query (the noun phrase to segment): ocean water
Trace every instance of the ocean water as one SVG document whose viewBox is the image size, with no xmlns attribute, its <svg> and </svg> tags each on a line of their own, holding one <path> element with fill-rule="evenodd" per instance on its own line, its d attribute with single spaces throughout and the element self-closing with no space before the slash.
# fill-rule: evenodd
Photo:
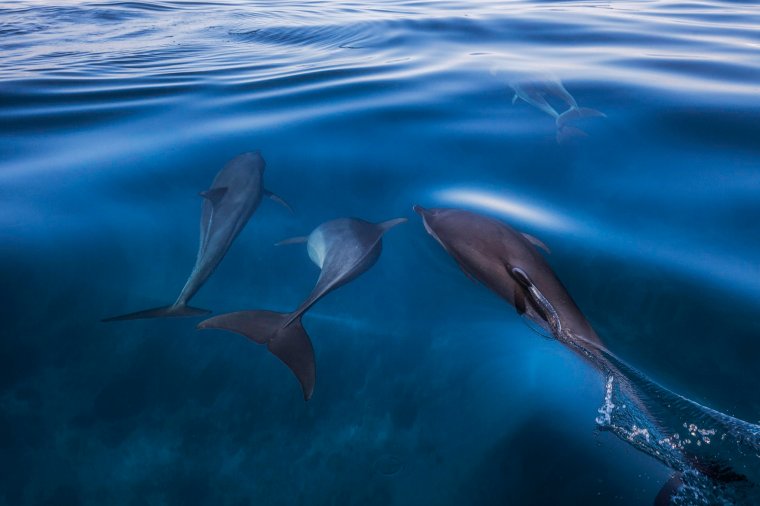
<svg viewBox="0 0 760 506">
<path fill-rule="evenodd" d="M 760 232 L 760 7 L 750 2 L 687 1 L 380 1 L 58 2 L 24 0 L 0 3 L 0 316 L 0 505 L 149 505 L 172 504 L 275 505 L 650 504 L 674 471 L 641 440 L 631 441 L 604 423 L 609 380 L 556 341 L 540 336 L 507 303 L 468 279 L 424 229 L 412 206 L 465 208 L 493 216 L 541 239 L 553 252 L 546 258 L 610 350 L 647 379 L 711 409 L 751 423 L 760 424 Z M 306 234 L 325 220 L 353 216 L 376 222 L 401 216 L 410 220 L 387 233 L 379 261 L 368 272 L 322 299 L 302 320 L 315 346 L 318 384 L 307 403 L 290 371 L 264 348 L 230 332 L 196 330 L 200 317 L 101 323 L 103 317 L 168 304 L 175 300 L 194 264 L 202 192 L 230 158 L 258 148 L 266 161 L 265 186 L 292 204 L 293 214 L 266 198 L 192 304 L 218 313 L 246 309 L 293 310 L 319 276 L 303 245 L 274 247 L 280 239 Z M 696 483 L 680 501 L 686 504 L 759 503 L 760 484 L 747 480 Z M 561 84 L 580 106 L 604 113 L 558 125 L 550 113 L 521 98 Z M 743 476 L 758 476 L 760 455 L 724 453 L 724 462 L 741 462 Z M 708 448 L 690 420 L 676 410 L 670 414 Z M 558 114 L 569 108 L 566 96 L 544 95 Z"/>
</svg>

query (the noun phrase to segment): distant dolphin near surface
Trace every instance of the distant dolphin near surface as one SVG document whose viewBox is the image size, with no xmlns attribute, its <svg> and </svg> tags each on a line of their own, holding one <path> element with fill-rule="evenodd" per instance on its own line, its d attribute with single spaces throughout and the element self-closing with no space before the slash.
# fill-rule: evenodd
<svg viewBox="0 0 760 506">
<path fill-rule="evenodd" d="M 201 322 L 197 327 L 201 329 L 222 329 L 238 333 L 257 343 L 266 345 L 269 350 L 290 368 L 300 383 L 305 401 L 309 400 L 313 394 L 316 378 L 316 368 L 312 343 L 301 323 L 301 318 L 306 311 L 328 293 L 350 282 L 369 269 L 377 262 L 382 250 L 382 237 L 391 228 L 406 221 L 406 218 L 398 218 L 375 224 L 356 218 L 343 218 L 323 223 L 307 236 L 297 237 L 282 241 L 277 244 L 292 244 L 306 242 L 309 257 L 321 270 L 318 280 L 309 296 L 291 314 L 260 310 L 234 312 L 220 315 Z"/>
<path fill-rule="evenodd" d="M 209 189 L 200 193 L 203 200 L 200 227 L 200 242 L 195 265 L 183 289 L 174 304 L 113 317 L 101 320 L 105 322 L 125 320 L 166 317 L 197 316 L 210 313 L 209 310 L 188 306 L 190 300 L 213 273 L 237 237 L 258 207 L 264 195 L 270 198 L 290 209 L 289 205 L 278 196 L 263 187 L 263 177 L 265 162 L 259 151 L 241 154 L 230 161 L 216 176 Z"/>
<path fill-rule="evenodd" d="M 607 117 L 604 113 L 591 108 L 579 107 L 576 100 L 565 88 L 560 80 L 551 76 L 542 76 L 540 77 L 529 77 L 513 80 L 509 84 L 514 92 L 512 103 L 520 99 L 542 111 L 554 118 L 557 130 L 556 137 L 558 143 L 562 143 L 574 137 L 582 137 L 588 135 L 579 129 L 568 124 L 577 119 L 593 117 Z M 568 108 L 564 112 L 560 113 L 548 102 L 547 97 L 554 98 L 566 104 Z"/>
<path fill-rule="evenodd" d="M 755 499 L 746 499 L 760 483 L 760 427 L 708 408 L 670 391 L 654 382 L 607 350 L 598 336 L 542 255 L 533 247 L 546 248 L 538 239 L 518 232 L 500 221 L 465 210 L 440 208 L 430 209 L 414 206 L 429 234 L 435 238 L 468 276 L 480 282 L 514 306 L 519 314 L 527 317 L 602 373 L 607 378 L 605 400 L 596 421 L 601 427 L 610 430 L 627 442 L 661 461 L 676 471 L 657 496 L 656 504 L 668 504 L 677 496 L 691 505 L 690 498 L 701 498 L 699 504 L 756 504 Z"/>
</svg>

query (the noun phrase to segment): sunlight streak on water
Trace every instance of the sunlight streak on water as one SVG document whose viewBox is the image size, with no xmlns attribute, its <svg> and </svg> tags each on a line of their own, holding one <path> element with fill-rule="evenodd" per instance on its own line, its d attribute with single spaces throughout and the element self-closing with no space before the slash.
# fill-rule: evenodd
<svg viewBox="0 0 760 506">
<path fill-rule="evenodd" d="M 510 219 L 515 219 L 541 228 L 559 232 L 580 231 L 584 226 L 571 220 L 561 213 L 553 213 L 547 210 L 547 206 L 527 202 L 523 199 L 513 196 L 472 189 L 457 189 L 442 190 L 434 193 L 434 198 L 450 205 L 462 205 L 497 214 Z"/>
<path fill-rule="evenodd" d="M 727 291 L 739 290 L 751 294 L 760 295 L 760 265 L 747 261 L 731 252 L 693 244 L 679 249 L 669 245 L 667 238 L 659 240 L 634 233 L 610 221 L 559 209 L 547 203 L 538 203 L 513 195 L 469 188 L 452 188 L 434 192 L 433 197 L 444 205 L 465 207 L 497 215 L 512 223 L 523 223 L 554 234 L 572 234 L 575 240 L 582 240 L 585 248 L 592 248 L 631 261 L 648 263 L 682 272 Z"/>
</svg>

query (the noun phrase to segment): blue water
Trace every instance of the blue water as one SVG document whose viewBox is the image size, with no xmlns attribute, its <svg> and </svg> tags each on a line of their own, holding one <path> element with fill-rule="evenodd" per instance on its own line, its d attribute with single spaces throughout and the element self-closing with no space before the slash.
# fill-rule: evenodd
<svg viewBox="0 0 760 506">
<path fill-rule="evenodd" d="M 631 2 L 447 1 L 63 2 L 0 2 L 0 314 L 0 504 L 272 504 L 452 504 L 650 504 L 673 470 L 596 421 L 605 405 L 606 378 L 557 342 L 537 335 L 504 301 L 469 280 L 424 230 L 411 205 L 462 207 L 489 214 L 542 239 L 553 251 L 548 260 L 609 349 L 648 378 L 705 406 L 749 422 L 760 423 L 760 232 L 760 8 L 752 3 L 651 1 Z M 316 351 L 318 376 L 314 397 L 306 404 L 291 373 L 265 349 L 231 333 L 195 331 L 195 318 L 99 323 L 102 317 L 172 303 L 195 262 L 201 192 L 229 159 L 258 148 L 266 159 L 265 185 L 293 204 L 294 215 L 265 200 L 193 304 L 219 313 L 243 309 L 291 310 L 306 296 L 319 274 L 302 247 L 274 248 L 274 241 L 308 232 L 325 220 L 351 215 L 374 221 L 406 215 L 410 221 L 388 233 L 381 258 L 369 272 L 320 301 L 303 319 Z M 510 82 L 558 80 L 580 105 L 606 114 L 572 123 L 587 134 L 559 142 L 554 118 L 523 100 L 514 101 Z M 708 487 L 687 499 L 713 505 L 723 494 Z M 758 485 L 750 485 L 742 500 L 757 505 Z"/>
</svg>

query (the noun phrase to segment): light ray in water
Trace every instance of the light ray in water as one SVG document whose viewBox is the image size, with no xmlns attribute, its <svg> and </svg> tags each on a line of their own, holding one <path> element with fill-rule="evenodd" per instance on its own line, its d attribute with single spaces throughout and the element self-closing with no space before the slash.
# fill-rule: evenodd
<svg viewBox="0 0 760 506">
<path fill-rule="evenodd" d="M 332 314 L 311 310 L 309 314 L 308 320 L 318 321 L 325 324 L 337 325 L 367 334 L 380 334 L 377 330 L 373 322 L 366 318 L 361 318 L 344 314 Z"/>
<path fill-rule="evenodd" d="M 631 233 L 617 225 L 587 216 L 571 217 L 571 213 L 540 202 L 530 202 L 508 193 L 499 193 L 473 188 L 451 188 L 434 192 L 434 199 L 446 205 L 458 205 L 495 214 L 514 224 L 527 224 L 542 230 L 565 233 L 572 232 L 576 240 L 582 239 L 587 246 L 603 248 L 608 254 L 624 258 L 630 261 L 632 257 L 670 269 L 676 270 L 688 276 L 696 276 L 717 286 L 756 294 L 760 293 L 760 270 L 757 265 L 736 257 L 732 251 L 707 250 L 702 245 L 690 247 L 681 243 L 676 247 L 657 237 Z"/>
<path fill-rule="evenodd" d="M 434 197 L 440 201 L 449 203 L 469 206 L 481 209 L 542 228 L 560 231 L 578 230 L 582 226 L 563 215 L 549 211 L 546 206 L 537 205 L 507 194 L 491 192 L 468 188 L 456 188 L 438 191 Z"/>
</svg>

